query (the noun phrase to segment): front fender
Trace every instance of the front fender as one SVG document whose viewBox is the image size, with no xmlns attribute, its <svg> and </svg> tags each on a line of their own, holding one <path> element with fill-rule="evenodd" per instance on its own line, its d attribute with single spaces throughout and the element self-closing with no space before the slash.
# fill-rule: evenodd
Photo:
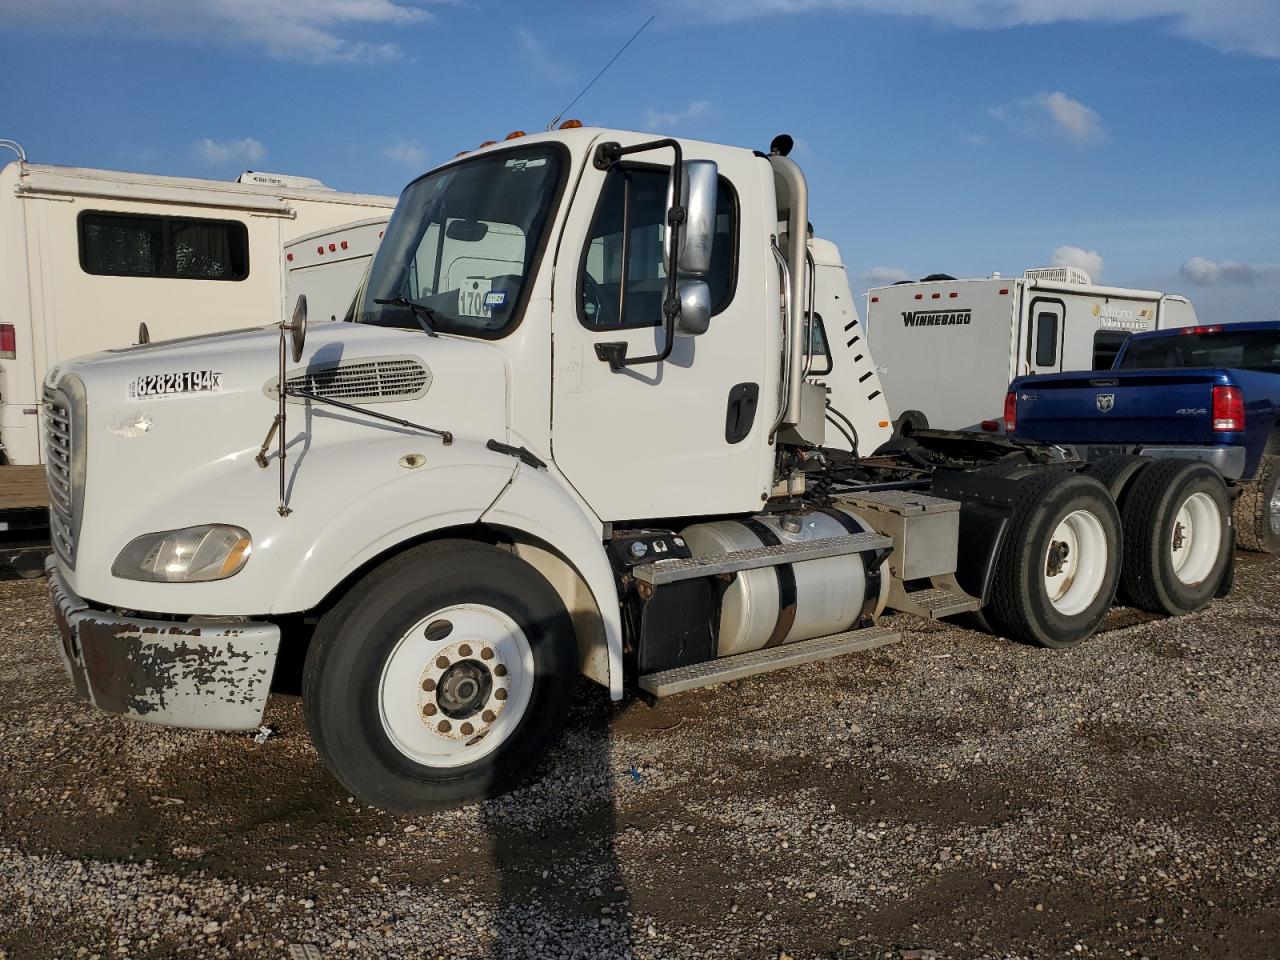
<svg viewBox="0 0 1280 960">
<path fill-rule="evenodd" d="M 623 698 L 623 648 L 620 604 L 615 579 L 604 549 L 602 524 L 570 491 L 567 482 L 551 471 L 521 465 L 512 481 L 482 517 L 483 524 L 522 533 L 533 540 L 551 547 L 573 570 L 590 591 L 595 611 L 572 610 L 581 641 L 585 631 L 584 673 L 607 685 L 613 701 Z M 534 554 L 525 557 L 551 579 L 563 596 L 574 585 L 554 582 L 555 573 L 536 554 L 538 547 L 533 545 Z M 601 639 L 607 666 L 607 683 L 602 667 L 592 665 Z M 596 616 L 581 617 L 585 611 Z"/>
<path fill-rule="evenodd" d="M 265 471 L 252 462 L 252 450 L 186 471 L 161 488 L 169 495 L 127 498 L 96 511 L 81 543 L 81 554 L 68 583 L 78 595 L 107 606 L 162 613 L 245 616 L 301 612 L 315 607 L 336 586 L 370 560 L 399 544 L 444 527 L 474 524 L 504 489 L 516 469 L 513 459 L 487 450 L 481 442 L 460 438 L 447 447 L 434 439 L 393 434 L 367 438 L 361 442 L 313 448 L 288 459 L 291 515 L 278 516 L 275 462 Z M 111 563 L 122 547 L 139 534 L 205 523 L 231 523 L 247 528 L 253 539 L 253 554 L 242 571 L 228 579 L 204 583 L 157 583 L 123 579 L 110 574 Z M 405 467 L 411 456 L 422 458 L 422 466 Z"/>
</svg>

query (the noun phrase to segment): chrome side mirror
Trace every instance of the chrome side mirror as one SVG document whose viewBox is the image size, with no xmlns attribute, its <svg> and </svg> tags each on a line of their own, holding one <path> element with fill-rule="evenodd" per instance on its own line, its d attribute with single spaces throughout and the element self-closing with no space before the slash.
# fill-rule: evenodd
<svg viewBox="0 0 1280 960">
<path fill-rule="evenodd" d="M 683 163 L 682 204 L 686 208 L 678 260 L 679 274 L 683 276 L 704 277 L 711 269 L 712 252 L 716 231 L 716 222 L 718 183 L 718 166 L 713 160 L 688 160 Z"/>
<path fill-rule="evenodd" d="M 680 310 L 675 323 L 675 334 L 679 336 L 697 336 L 706 332 L 709 327 L 712 307 L 709 286 L 704 280 L 689 280 L 680 283 L 678 288 L 680 305 Z"/>
<path fill-rule="evenodd" d="M 288 324 L 283 325 L 285 330 L 289 331 L 292 362 L 296 364 L 300 361 L 305 343 L 307 324 L 307 299 L 305 294 L 300 294 L 296 302 L 292 317 Z"/>
</svg>

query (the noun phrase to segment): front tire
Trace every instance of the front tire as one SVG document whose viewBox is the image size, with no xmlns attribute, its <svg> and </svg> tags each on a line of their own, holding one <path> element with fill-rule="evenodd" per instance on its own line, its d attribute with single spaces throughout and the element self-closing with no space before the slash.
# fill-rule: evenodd
<svg viewBox="0 0 1280 960">
<path fill-rule="evenodd" d="M 1030 477 L 1020 483 L 1014 498 L 1013 517 L 998 555 L 989 606 L 983 611 L 999 634 L 1052 649 L 1063 649 L 1074 645 L 1095 632 L 1114 600 L 1121 567 L 1121 532 L 1118 511 L 1105 486 L 1089 476 L 1050 470 Z"/>
<path fill-rule="evenodd" d="M 369 572 L 321 619 L 309 649 L 303 677 L 303 711 L 314 744 L 333 775 L 360 800 L 395 813 L 422 813 L 497 795 L 520 783 L 560 736 L 578 669 L 572 624 L 557 594 L 540 574 L 513 554 L 489 545 L 446 540 L 411 549 Z"/>
</svg>

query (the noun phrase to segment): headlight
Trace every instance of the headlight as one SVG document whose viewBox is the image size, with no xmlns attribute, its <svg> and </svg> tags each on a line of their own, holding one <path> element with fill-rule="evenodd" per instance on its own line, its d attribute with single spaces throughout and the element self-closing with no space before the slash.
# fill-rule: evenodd
<svg viewBox="0 0 1280 960">
<path fill-rule="evenodd" d="M 150 534 L 134 539 L 121 552 L 112 566 L 112 575 L 125 579 L 162 582 L 197 582 L 218 580 L 230 577 L 239 572 L 248 560 L 252 547 L 250 535 L 244 529 L 234 526 L 213 524 Z"/>
</svg>

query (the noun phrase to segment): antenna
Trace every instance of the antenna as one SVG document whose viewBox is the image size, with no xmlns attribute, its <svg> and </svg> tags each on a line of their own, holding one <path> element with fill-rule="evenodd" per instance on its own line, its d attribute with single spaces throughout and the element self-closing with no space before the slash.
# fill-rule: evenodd
<svg viewBox="0 0 1280 960">
<path fill-rule="evenodd" d="M 639 29 L 631 36 L 605 65 L 577 95 L 551 120 L 546 129 L 550 130 L 554 129 L 561 119 L 591 88 L 604 74 L 631 44 L 654 20 L 655 16 L 651 15 Z"/>
</svg>

